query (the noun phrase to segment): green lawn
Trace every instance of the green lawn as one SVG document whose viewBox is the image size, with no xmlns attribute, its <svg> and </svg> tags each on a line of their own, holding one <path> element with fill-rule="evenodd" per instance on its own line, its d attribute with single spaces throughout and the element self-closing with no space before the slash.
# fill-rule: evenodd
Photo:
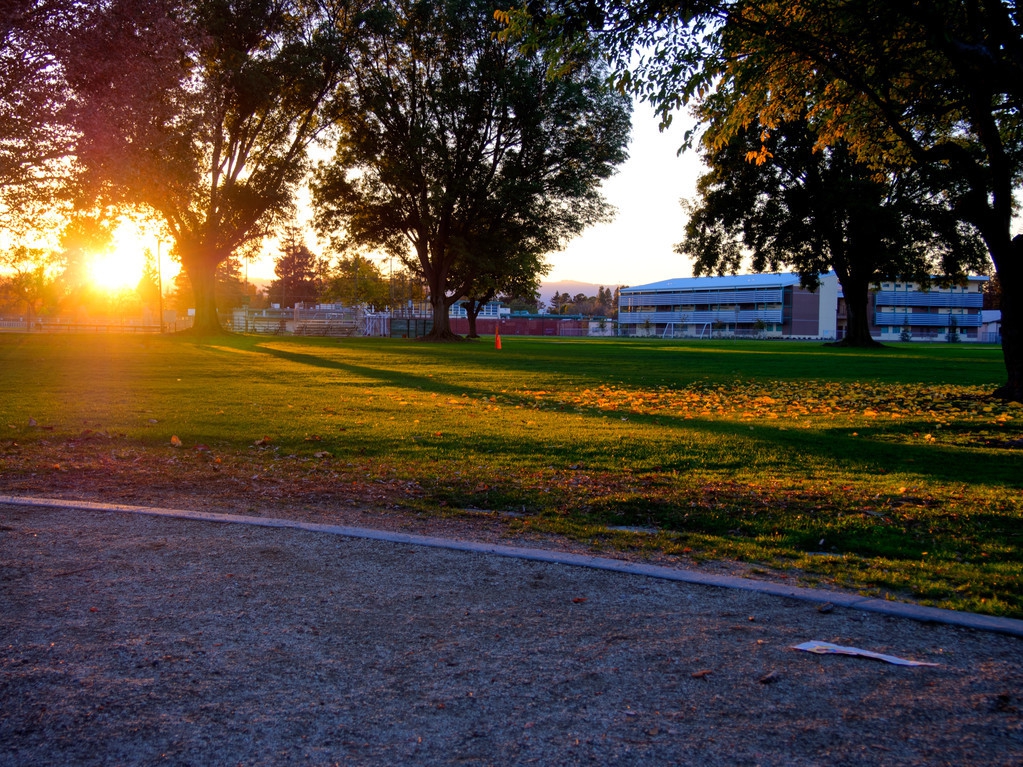
<svg viewBox="0 0 1023 767">
<path fill-rule="evenodd" d="M 470 509 L 517 512 L 508 530 L 570 535 L 598 549 L 624 548 L 700 561 L 718 558 L 742 559 L 773 573 L 942 606 L 1023 617 L 1019 551 L 1023 529 L 1023 408 L 986 397 L 1004 378 L 1000 348 L 963 344 L 911 345 L 866 352 L 803 343 L 503 338 L 503 351 L 488 342 L 440 345 L 385 339 L 328 340 L 231 336 L 206 342 L 176 337 L 0 335 L 0 492 L 74 491 L 77 477 L 103 477 L 106 496 L 131 483 L 193 488 L 196 493 L 254 493 L 255 478 L 274 478 L 292 503 L 325 503 L 354 495 L 389 507 L 430 514 Z"/>
</svg>

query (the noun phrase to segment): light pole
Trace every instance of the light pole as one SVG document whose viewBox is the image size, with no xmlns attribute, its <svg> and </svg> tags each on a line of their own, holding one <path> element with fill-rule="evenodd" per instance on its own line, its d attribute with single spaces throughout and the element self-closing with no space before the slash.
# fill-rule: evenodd
<svg viewBox="0 0 1023 767">
<path fill-rule="evenodd" d="M 161 239 L 158 235 L 157 240 L 157 257 L 158 279 L 158 302 L 159 320 L 160 334 L 164 333 L 163 291 L 162 288 L 162 268 L 161 245 Z"/>
</svg>

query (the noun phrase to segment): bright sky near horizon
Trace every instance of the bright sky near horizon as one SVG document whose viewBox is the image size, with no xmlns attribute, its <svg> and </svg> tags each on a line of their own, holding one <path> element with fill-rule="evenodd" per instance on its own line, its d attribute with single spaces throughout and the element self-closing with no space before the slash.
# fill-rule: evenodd
<svg viewBox="0 0 1023 767">
<path fill-rule="evenodd" d="M 660 133 L 657 119 L 649 107 L 637 104 L 633 116 L 633 128 L 629 159 L 604 186 L 605 196 L 619 211 L 612 223 L 592 227 L 571 243 L 566 250 L 549 256 L 552 269 L 545 281 L 569 280 L 606 285 L 637 285 L 691 275 L 691 268 L 686 258 L 674 252 L 674 245 L 682 239 L 685 219 L 679 200 L 695 198 L 697 178 L 705 168 L 695 150 L 678 155 L 688 121 L 680 114 L 666 131 Z"/>
</svg>

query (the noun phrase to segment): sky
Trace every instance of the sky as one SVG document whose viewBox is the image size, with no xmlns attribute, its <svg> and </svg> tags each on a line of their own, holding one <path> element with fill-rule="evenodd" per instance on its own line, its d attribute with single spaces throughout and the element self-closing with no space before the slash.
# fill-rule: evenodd
<svg viewBox="0 0 1023 767">
<path fill-rule="evenodd" d="M 548 259 L 553 268 L 545 280 L 549 282 L 568 280 L 605 285 L 638 285 L 679 277 L 691 276 L 691 268 L 686 258 L 674 252 L 674 245 L 682 239 L 685 219 L 679 200 L 695 198 L 697 178 L 705 168 L 694 150 L 678 155 L 686 125 L 678 116 L 668 130 L 660 133 L 657 119 L 648 107 L 637 104 L 633 116 L 633 128 L 629 159 L 603 187 L 606 198 L 619 210 L 612 223 L 592 227 L 571 243 L 563 252 L 551 254 Z"/>
</svg>

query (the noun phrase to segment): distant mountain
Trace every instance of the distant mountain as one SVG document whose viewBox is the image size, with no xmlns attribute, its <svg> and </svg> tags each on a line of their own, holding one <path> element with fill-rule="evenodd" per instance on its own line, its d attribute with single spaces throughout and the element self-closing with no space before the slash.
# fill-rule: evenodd
<svg viewBox="0 0 1023 767">
<path fill-rule="evenodd" d="M 555 293 L 568 293 L 571 297 L 583 292 L 587 297 L 596 296 L 599 287 L 609 288 L 613 292 L 618 285 L 616 284 L 605 284 L 589 283 L 574 281 L 560 281 L 556 282 L 546 282 L 541 284 L 540 293 L 540 299 L 545 305 L 549 307 L 551 299 Z"/>
</svg>

